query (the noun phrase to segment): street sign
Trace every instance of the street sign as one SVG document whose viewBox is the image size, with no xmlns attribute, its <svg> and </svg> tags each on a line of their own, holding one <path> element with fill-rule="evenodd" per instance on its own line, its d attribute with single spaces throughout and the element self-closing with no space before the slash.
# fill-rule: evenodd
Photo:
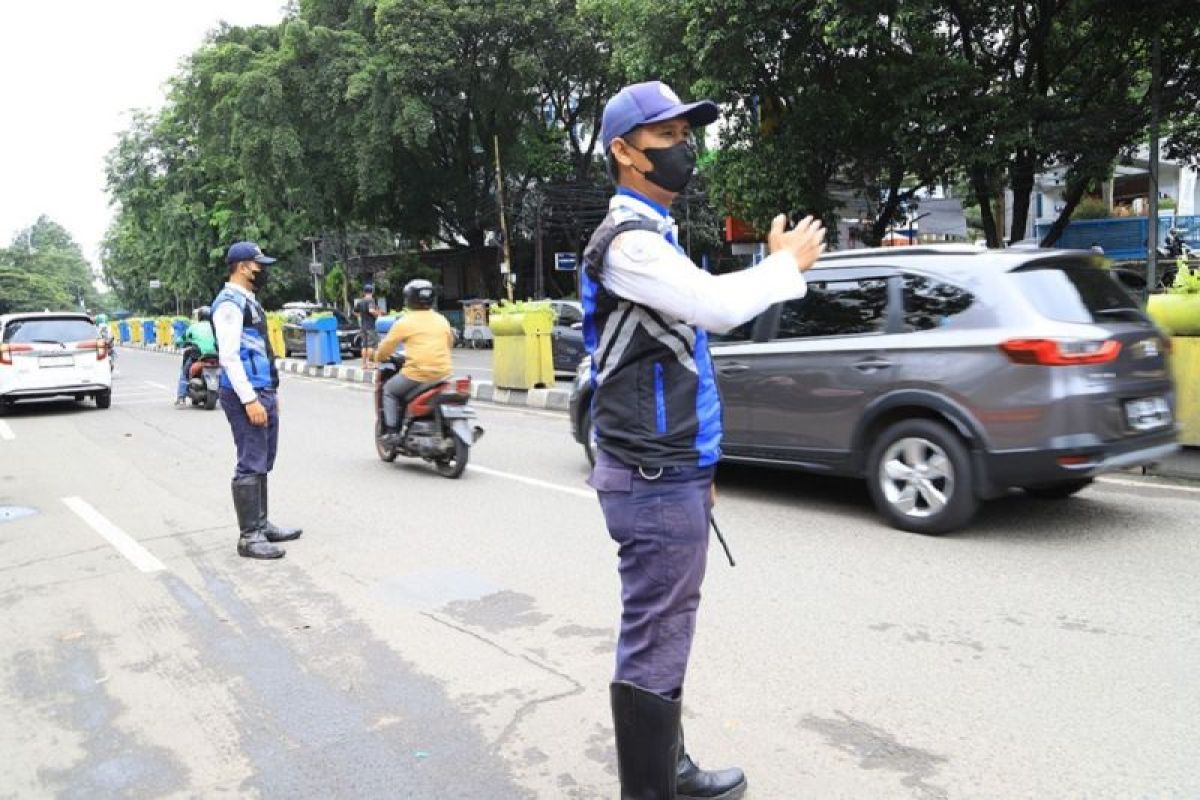
<svg viewBox="0 0 1200 800">
<path fill-rule="evenodd" d="M 312 275 L 318 277 L 324 274 L 324 265 L 320 262 L 314 261 L 309 264 L 309 270 Z"/>
<path fill-rule="evenodd" d="M 149 289 L 160 289 L 162 285 L 161 280 L 154 279 L 149 281 Z"/>
<path fill-rule="evenodd" d="M 575 253 L 571 252 L 557 252 L 555 255 L 555 270 L 571 272 L 575 271 L 577 267 L 577 257 Z"/>
</svg>

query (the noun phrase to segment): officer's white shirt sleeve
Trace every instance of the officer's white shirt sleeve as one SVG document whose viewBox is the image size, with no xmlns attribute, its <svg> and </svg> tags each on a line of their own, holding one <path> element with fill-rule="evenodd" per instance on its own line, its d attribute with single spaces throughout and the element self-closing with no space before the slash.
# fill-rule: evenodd
<svg viewBox="0 0 1200 800">
<path fill-rule="evenodd" d="M 627 231 L 614 239 L 607 254 L 603 282 L 608 290 L 629 301 L 658 310 L 672 317 L 712 332 L 723 333 L 753 318 L 775 303 L 803 297 L 808 288 L 793 256 L 785 251 L 773 254 L 753 267 L 733 273 L 713 275 L 701 269 L 660 235 L 651 231 Z"/>
<path fill-rule="evenodd" d="M 211 315 L 219 351 L 219 361 L 240 401 L 246 405 L 258 398 L 249 380 L 240 356 L 243 316 L 243 312 L 232 302 L 222 302 Z"/>
</svg>

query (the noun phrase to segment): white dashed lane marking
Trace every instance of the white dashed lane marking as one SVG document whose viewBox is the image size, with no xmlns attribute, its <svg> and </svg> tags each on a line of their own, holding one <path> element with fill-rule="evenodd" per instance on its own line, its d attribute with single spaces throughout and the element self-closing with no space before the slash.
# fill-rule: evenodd
<svg viewBox="0 0 1200 800">
<path fill-rule="evenodd" d="M 16 439 L 15 434 L 9 425 L 0 419 L 0 440 L 11 441 Z"/>
<path fill-rule="evenodd" d="M 165 570 L 164 564 L 129 535 L 110 521 L 83 499 L 78 497 L 64 497 L 62 502 L 142 572 L 150 573 Z"/>
</svg>

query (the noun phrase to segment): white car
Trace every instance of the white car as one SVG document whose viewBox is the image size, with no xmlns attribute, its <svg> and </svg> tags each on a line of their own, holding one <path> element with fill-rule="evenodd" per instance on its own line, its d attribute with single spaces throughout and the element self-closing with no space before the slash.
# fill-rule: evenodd
<svg viewBox="0 0 1200 800">
<path fill-rule="evenodd" d="M 73 397 L 78 401 L 91 396 L 99 408 L 108 408 L 111 403 L 112 370 L 107 344 L 99 335 L 94 322 L 85 314 L 73 312 L 0 314 L 0 414 L 18 400 L 57 397 Z"/>
</svg>

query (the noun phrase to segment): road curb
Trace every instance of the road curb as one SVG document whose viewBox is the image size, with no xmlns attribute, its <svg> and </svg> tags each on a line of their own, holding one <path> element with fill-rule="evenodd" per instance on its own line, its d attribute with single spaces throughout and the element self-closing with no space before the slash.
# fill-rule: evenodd
<svg viewBox="0 0 1200 800">
<path fill-rule="evenodd" d="M 570 391 L 563 389 L 544 389 L 516 390 L 495 387 L 492 382 L 472 380 L 471 398 L 481 401 L 510 406 L 525 407 L 538 410 L 565 411 L 569 409 Z M 276 367 L 280 373 L 301 375 L 313 378 L 329 379 L 352 383 L 370 384 L 374 382 L 375 370 L 343 365 L 309 365 L 304 360 L 289 358 L 276 358 Z M 128 342 L 119 344 L 119 347 L 179 355 L 179 350 L 173 346 L 139 344 Z"/>
</svg>

